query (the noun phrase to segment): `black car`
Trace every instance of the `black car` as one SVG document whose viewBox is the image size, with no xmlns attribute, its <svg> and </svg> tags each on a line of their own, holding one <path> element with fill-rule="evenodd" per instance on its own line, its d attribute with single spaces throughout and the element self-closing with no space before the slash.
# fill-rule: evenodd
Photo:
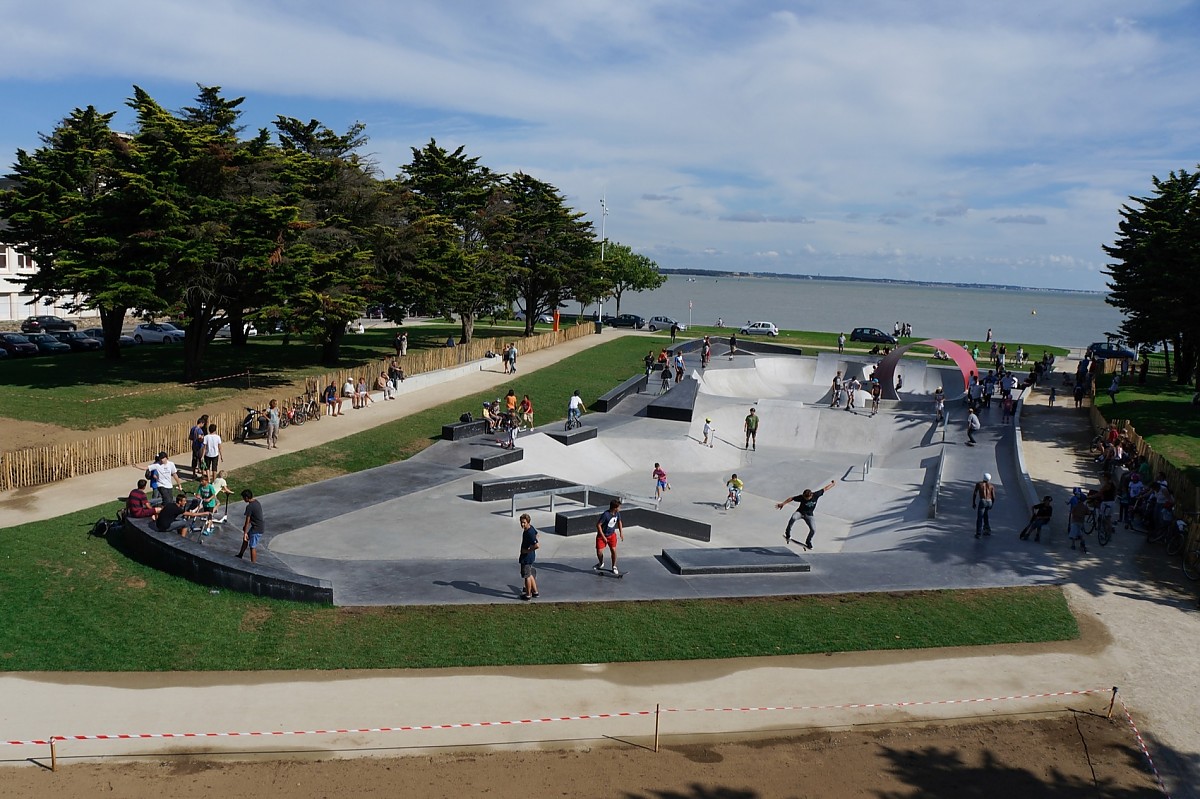
<svg viewBox="0 0 1200 799">
<path fill-rule="evenodd" d="M 12 333 L 0 333 L 0 347 L 9 353 L 9 355 L 20 356 L 36 355 L 39 351 L 37 345 L 32 343 L 23 335 Z"/>
<path fill-rule="evenodd" d="M 854 329 L 850 335 L 850 341 L 877 343 L 895 345 L 898 340 L 892 335 L 884 332 L 878 329 L 872 328 L 861 327 Z"/>
<path fill-rule="evenodd" d="M 102 328 L 88 328 L 82 331 L 82 334 L 96 340 L 103 348 L 105 337 L 104 332 Z M 119 346 L 122 347 L 136 346 L 138 342 L 131 336 L 122 334 L 119 338 Z"/>
<path fill-rule="evenodd" d="M 39 315 L 27 317 L 21 324 L 21 333 L 48 333 L 73 331 L 77 329 L 75 324 L 53 315 Z"/>
<path fill-rule="evenodd" d="M 52 334 L 56 339 L 62 343 L 67 344 L 74 351 L 95 351 L 102 348 L 102 342 L 82 332 L 60 332 Z"/>
<path fill-rule="evenodd" d="M 641 329 L 645 327 L 646 323 L 643 317 L 633 314 L 627 313 L 612 317 L 606 320 L 606 324 L 611 327 L 624 327 L 636 329 Z"/>
<path fill-rule="evenodd" d="M 1129 359 L 1136 359 L 1133 352 L 1110 342 L 1097 342 L 1090 345 L 1088 349 L 1094 359 L 1099 360 L 1114 359 L 1118 360 Z"/>
<path fill-rule="evenodd" d="M 58 354 L 71 352 L 72 348 L 68 345 L 60 341 L 52 335 L 47 333 L 33 333 L 25 336 L 28 341 L 35 345 L 40 354 Z"/>
</svg>

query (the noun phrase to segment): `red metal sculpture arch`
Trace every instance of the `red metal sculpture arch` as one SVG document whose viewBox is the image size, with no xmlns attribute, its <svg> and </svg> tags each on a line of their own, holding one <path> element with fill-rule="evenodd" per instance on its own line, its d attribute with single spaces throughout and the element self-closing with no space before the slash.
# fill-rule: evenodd
<svg viewBox="0 0 1200 799">
<path fill-rule="evenodd" d="M 946 353 L 959 369 L 963 379 L 962 389 L 965 394 L 971 375 L 977 373 L 978 368 L 971 354 L 960 345 L 952 341 L 943 339 L 928 339 L 899 346 L 883 358 L 876 369 L 876 377 L 880 380 L 883 399 L 899 399 L 895 387 L 895 370 L 900 359 L 911 347 L 923 345 L 942 350 Z"/>
</svg>

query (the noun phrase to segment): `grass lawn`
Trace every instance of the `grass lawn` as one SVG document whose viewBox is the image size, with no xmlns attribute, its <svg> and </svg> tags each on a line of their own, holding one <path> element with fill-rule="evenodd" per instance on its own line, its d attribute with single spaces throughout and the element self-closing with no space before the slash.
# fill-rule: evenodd
<svg viewBox="0 0 1200 799">
<path fill-rule="evenodd" d="M 1111 404 L 1105 392 L 1112 377 L 1104 376 L 1098 380 L 1096 404 L 1107 419 L 1129 419 L 1136 431 L 1147 440 L 1151 447 L 1180 468 L 1194 485 L 1200 486 L 1200 409 L 1190 403 L 1196 387 L 1189 385 L 1182 385 L 1167 379 L 1161 356 L 1157 355 L 1152 358 L 1146 384 L 1138 385 L 1133 374 L 1122 384 L 1116 405 Z"/>
<path fill-rule="evenodd" d="M 85 537 L 98 512 L 91 510 L 0 532 L 0 669 L 7 671 L 125 671 L 414 668 L 675 660 L 1044 641 L 1077 638 L 1078 630 L 1060 589 L 1050 588 L 722 600 L 612 603 L 604 606 L 605 636 L 594 635 L 595 604 L 554 604 L 358 609 L 324 607 L 267 600 L 233 592 L 210 593 L 209 589 L 131 562 L 106 542 Z"/>
<path fill-rule="evenodd" d="M 0 670 L 114 671 L 405 668 L 691 659 L 1046 641 L 1075 638 L 1079 631 L 1060 590 L 1052 588 L 880 595 L 617 603 L 605 606 L 606 635 L 594 636 L 595 605 L 561 604 L 412 608 L 348 609 L 279 602 L 227 591 L 219 593 L 130 561 L 110 544 L 85 536 L 94 519 L 115 509 L 111 505 L 1 531 L 0 538 Z M 231 485 L 252 485 L 260 495 L 334 474 L 361 470 L 407 456 L 435 440 L 444 421 L 484 401 L 479 394 L 316 448 L 234 471 Z M 512 388 L 535 398 L 538 422 L 564 417 L 567 396 L 577 387 L 588 402 L 620 379 L 638 371 L 646 340 L 625 336 L 535 373 L 517 375 Z"/>
</svg>

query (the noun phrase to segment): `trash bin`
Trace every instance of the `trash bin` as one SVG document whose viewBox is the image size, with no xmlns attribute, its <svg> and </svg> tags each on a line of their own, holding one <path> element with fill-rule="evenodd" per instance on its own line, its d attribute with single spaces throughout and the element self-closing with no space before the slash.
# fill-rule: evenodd
<svg viewBox="0 0 1200 799">
<path fill-rule="evenodd" d="M 604 323 L 600 321 L 594 321 L 595 329 L 595 333 L 598 334 L 602 333 L 604 329 Z"/>
</svg>

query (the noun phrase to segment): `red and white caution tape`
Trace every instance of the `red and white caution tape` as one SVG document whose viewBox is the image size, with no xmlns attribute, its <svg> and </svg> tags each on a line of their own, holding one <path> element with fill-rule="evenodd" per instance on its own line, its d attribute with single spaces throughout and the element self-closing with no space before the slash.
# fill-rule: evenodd
<svg viewBox="0 0 1200 799">
<path fill-rule="evenodd" d="M 1148 747 L 1122 698 L 1119 697 L 1127 722 L 1130 726 L 1146 760 L 1153 774 L 1159 788 L 1166 797 L 1170 798 L 1170 794 L 1161 776 L 1149 751 Z"/>
<path fill-rule="evenodd" d="M 1106 693 L 1110 689 L 1088 689 L 1045 693 L 979 698 L 871 703 L 853 703 L 838 705 L 805 705 L 690 708 L 674 708 L 596 713 L 565 716 L 456 723 L 363 728 L 341 728 L 297 730 L 204 732 L 130 733 L 57 735 L 47 739 L 0 741 L 4 745 L 49 745 L 55 742 L 174 739 L 251 738 L 295 736 L 429 731 L 459 729 L 501 727 L 558 722 L 611 719 L 652 716 L 657 713 L 796 711 L 872 709 L 982 703 L 1025 700 Z"/>
</svg>

